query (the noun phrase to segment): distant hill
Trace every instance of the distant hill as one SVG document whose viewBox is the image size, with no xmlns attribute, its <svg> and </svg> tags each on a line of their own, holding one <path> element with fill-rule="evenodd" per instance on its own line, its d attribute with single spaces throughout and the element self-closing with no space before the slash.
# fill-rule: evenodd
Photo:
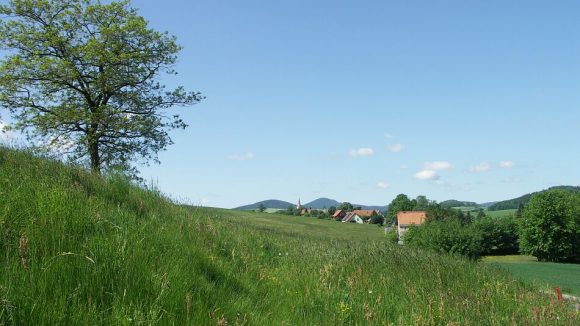
<svg viewBox="0 0 580 326">
<path fill-rule="evenodd" d="M 353 204 L 354 207 L 361 207 L 361 209 L 366 210 L 378 210 L 384 213 L 387 211 L 388 207 L 388 205 L 382 206 L 369 206 L 365 205 Z"/>
<path fill-rule="evenodd" d="M 304 204 L 305 207 L 310 207 L 314 209 L 322 209 L 332 207 L 330 206 L 338 207 L 341 203 L 335 200 L 327 198 L 319 198 L 315 200 L 308 203 Z"/>
<path fill-rule="evenodd" d="M 273 199 L 268 199 L 270 200 L 265 200 L 249 205 L 242 206 L 234 208 L 240 210 L 251 210 L 258 209 L 259 204 L 264 204 L 265 208 L 285 209 L 289 206 L 296 206 L 296 204 L 281 200 Z M 324 209 L 328 208 L 332 206 L 336 207 L 340 206 L 341 202 L 333 199 L 327 198 L 319 198 L 307 203 L 303 204 L 301 206 L 316 209 Z M 367 205 L 355 204 L 351 204 L 355 207 L 359 207 L 362 209 L 371 209 L 378 210 L 384 213 L 387 209 L 387 206 Z"/>
<path fill-rule="evenodd" d="M 258 209 L 259 205 L 262 204 L 267 208 L 282 209 L 286 209 L 290 206 L 295 206 L 295 204 L 288 202 L 279 200 L 271 199 L 270 200 L 266 200 L 258 202 L 257 202 L 253 204 L 242 206 L 233 209 L 240 210 L 253 210 Z"/>
<path fill-rule="evenodd" d="M 451 200 L 447 200 L 440 203 L 439 203 L 442 207 L 447 208 L 457 207 L 470 206 L 468 207 L 475 206 L 481 206 L 474 202 L 465 201 Z"/>
<path fill-rule="evenodd" d="M 489 202 L 481 203 L 478 205 L 486 208 L 487 208 L 497 203 L 498 202 L 493 201 L 495 202 Z"/>
<path fill-rule="evenodd" d="M 340 206 L 342 202 L 337 201 L 333 199 L 325 198 L 319 198 L 311 202 L 302 205 L 305 207 L 316 209 L 326 209 L 332 206 L 336 207 Z M 383 212 L 387 211 L 387 206 L 372 205 L 368 205 L 356 204 L 352 203 L 353 207 L 360 207 L 365 210 L 379 210 Z"/>
<path fill-rule="evenodd" d="M 558 189 L 571 192 L 580 192 L 580 186 L 555 186 L 541 191 L 528 194 L 524 195 L 520 197 L 508 200 L 497 202 L 492 205 L 488 207 L 488 210 L 493 211 L 500 210 L 513 209 L 517 209 L 520 204 L 526 205 L 529 201 L 532 195 L 546 191 L 551 190 Z"/>
<path fill-rule="evenodd" d="M 234 209 L 241 210 L 253 210 L 257 209 L 260 204 L 263 204 L 266 208 L 285 209 L 289 206 L 295 206 L 295 203 L 290 203 L 285 201 L 270 199 L 272 200 L 267 200 L 258 202 L 250 205 L 241 206 Z M 304 207 L 315 209 L 326 209 L 332 206 L 337 207 L 342 203 L 333 199 L 327 198 L 319 198 L 310 202 L 302 204 L 303 208 Z M 387 206 L 353 204 L 354 207 L 361 207 L 361 209 L 370 210 L 379 210 L 385 213 Z"/>
</svg>

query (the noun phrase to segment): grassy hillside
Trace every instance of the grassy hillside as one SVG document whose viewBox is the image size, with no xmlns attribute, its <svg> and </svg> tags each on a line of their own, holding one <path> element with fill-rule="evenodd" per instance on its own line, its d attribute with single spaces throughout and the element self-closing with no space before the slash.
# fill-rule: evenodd
<svg viewBox="0 0 580 326">
<path fill-rule="evenodd" d="M 377 324 L 427 325 L 450 324 L 492 325 L 518 324 L 573 325 L 580 321 L 577 314 L 554 302 L 536 289 L 512 279 L 503 272 L 456 257 L 437 255 L 384 243 L 381 228 L 305 218 L 201 208 L 188 208 L 173 204 L 157 192 L 140 189 L 120 178 L 101 179 L 80 170 L 18 152 L 0 148 L 0 324 L 29 325 L 183 324 L 200 325 L 317 325 Z"/>
<path fill-rule="evenodd" d="M 488 216 L 496 218 L 511 216 L 515 215 L 517 209 L 507 209 L 505 210 L 498 210 L 492 211 L 488 210 L 484 210 L 484 213 Z M 478 210 L 482 209 L 481 207 L 477 206 L 460 206 L 456 207 L 452 207 L 452 208 L 463 211 L 464 212 L 470 212 L 475 215 L 475 213 L 476 215 Z"/>
<path fill-rule="evenodd" d="M 580 192 L 580 186 L 555 186 L 541 191 L 528 194 L 513 199 L 497 202 L 492 205 L 488 207 L 488 210 L 492 211 L 513 209 L 517 209 L 520 204 L 525 205 L 528 203 L 533 195 L 541 192 L 549 190 L 558 189 L 566 191 L 575 193 Z"/>
<path fill-rule="evenodd" d="M 505 210 L 485 211 L 485 214 L 491 217 L 499 218 L 500 217 L 512 216 L 516 214 L 517 209 L 507 209 Z"/>
<path fill-rule="evenodd" d="M 473 202 L 465 201 L 451 200 L 447 200 L 440 203 L 439 203 L 442 207 L 446 208 L 461 207 L 465 206 L 468 207 L 477 207 L 478 205 L 477 203 Z"/>
</svg>

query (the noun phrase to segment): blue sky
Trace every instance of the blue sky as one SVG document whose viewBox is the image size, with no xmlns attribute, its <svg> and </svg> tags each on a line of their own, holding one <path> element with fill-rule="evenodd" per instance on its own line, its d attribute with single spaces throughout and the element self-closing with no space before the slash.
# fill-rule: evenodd
<svg viewBox="0 0 580 326">
<path fill-rule="evenodd" d="M 252 1 L 185 1 L 132 1 L 153 28 L 174 34 L 183 47 L 176 70 L 180 73 L 165 82 L 201 92 L 208 98 L 191 108 L 177 110 L 191 127 L 171 133 L 175 144 L 159 155 L 162 164 L 141 168 L 142 175 L 172 197 L 189 203 L 229 208 L 270 198 L 305 202 L 322 196 L 362 204 L 388 204 L 397 194 L 424 195 L 433 200 L 459 199 L 481 202 L 508 199 L 557 184 L 580 185 L 580 1 Z"/>
</svg>

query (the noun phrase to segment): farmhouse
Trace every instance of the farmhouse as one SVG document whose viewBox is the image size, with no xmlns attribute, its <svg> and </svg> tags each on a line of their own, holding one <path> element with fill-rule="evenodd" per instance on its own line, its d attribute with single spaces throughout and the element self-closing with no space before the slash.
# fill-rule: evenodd
<svg viewBox="0 0 580 326">
<path fill-rule="evenodd" d="M 364 223 L 364 219 L 359 215 L 353 211 L 346 214 L 344 218 L 343 217 L 342 222 L 348 222 L 352 223 L 363 224 Z"/>
<path fill-rule="evenodd" d="M 418 225 L 423 224 L 426 218 L 426 211 L 402 211 L 397 214 L 397 231 L 400 241 L 403 235 L 411 225 Z"/>
<path fill-rule="evenodd" d="M 372 217 L 380 215 L 380 211 L 374 210 L 354 210 L 353 212 L 364 220 L 364 222 L 369 222 Z"/>
<path fill-rule="evenodd" d="M 346 216 L 346 212 L 343 210 L 336 210 L 334 214 L 332 216 L 333 219 L 337 220 L 341 220 Z"/>
</svg>

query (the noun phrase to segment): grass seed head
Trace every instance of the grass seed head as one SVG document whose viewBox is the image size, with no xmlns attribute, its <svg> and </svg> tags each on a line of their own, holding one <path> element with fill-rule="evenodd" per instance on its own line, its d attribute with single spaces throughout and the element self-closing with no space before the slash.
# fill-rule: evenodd
<svg viewBox="0 0 580 326">
<path fill-rule="evenodd" d="M 27 233 L 23 233 L 20 238 L 19 243 L 19 255 L 21 264 L 25 270 L 28 270 L 28 238 L 26 234 Z"/>
</svg>

